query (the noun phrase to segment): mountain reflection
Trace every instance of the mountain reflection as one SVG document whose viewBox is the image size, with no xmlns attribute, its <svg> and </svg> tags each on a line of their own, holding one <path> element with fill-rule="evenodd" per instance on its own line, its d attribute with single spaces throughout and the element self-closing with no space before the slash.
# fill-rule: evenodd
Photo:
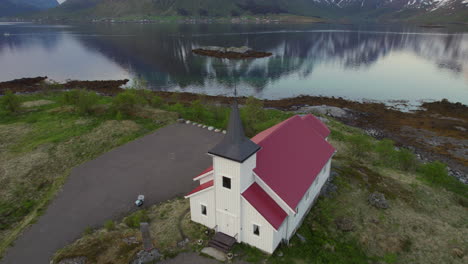
<svg viewBox="0 0 468 264">
<path fill-rule="evenodd" d="M 456 74 L 460 74 L 467 70 L 468 56 L 468 36 L 463 34 L 437 34 L 415 33 L 409 30 L 389 31 L 328 30 L 324 29 L 286 32 L 247 31 L 251 34 L 236 33 L 232 26 L 219 26 L 213 30 L 214 25 L 169 25 L 164 27 L 136 25 L 100 26 L 92 28 L 99 38 L 79 37 L 84 45 L 105 54 L 122 66 L 136 73 L 151 84 L 152 88 L 165 90 L 177 86 L 183 88 L 189 86 L 203 86 L 213 82 L 228 86 L 240 83 L 249 85 L 259 92 L 266 86 L 288 75 L 296 74 L 302 78 L 307 78 L 313 75 L 315 66 L 323 64 L 330 64 L 348 70 L 360 70 L 368 68 L 393 52 L 409 52 Z M 250 60 L 229 60 L 198 56 L 191 52 L 192 48 L 206 45 L 233 46 L 247 45 L 257 50 L 273 52 L 273 57 Z"/>
</svg>

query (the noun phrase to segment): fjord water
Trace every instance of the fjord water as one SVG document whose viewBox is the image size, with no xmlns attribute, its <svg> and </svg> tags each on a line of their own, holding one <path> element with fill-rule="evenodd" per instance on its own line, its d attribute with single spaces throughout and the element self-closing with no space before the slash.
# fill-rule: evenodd
<svg viewBox="0 0 468 264">
<path fill-rule="evenodd" d="M 397 25 L 346 25 L 324 24 L 309 25 L 167 24 L 107 24 L 51 25 L 0 23 L 0 82 L 25 77 L 46 76 L 57 81 L 64 81 L 68 79 L 90 80 L 111 79 L 144 79 L 153 90 L 183 91 L 216 95 L 232 95 L 233 85 L 237 86 L 240 95 L 253 95 L 260 98 L 273 99 L 305 95 L 314 95 L 342 97 L 354 100 L 375 100 L 394 104 L 402 101 L 417 105 L 422 100 L 438 100 L 446 98 L 454 102 L 468 103 L 468 27 L 428 28 Z M 249 46 L 256 50 L 272 52 L 273 56 L 267 58 L 236 61 L 199 56 L 191 53 L 192 48 L 206 45 L 229 46 Z"/>
</svg>

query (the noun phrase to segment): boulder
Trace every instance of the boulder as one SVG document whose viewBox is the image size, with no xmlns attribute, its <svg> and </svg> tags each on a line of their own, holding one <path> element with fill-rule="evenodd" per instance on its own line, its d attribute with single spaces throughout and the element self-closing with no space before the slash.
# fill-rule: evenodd
<svg viewBox="0 0 468 264">
<path fill-rule="evenodd" d="M 214 130 L 214 127 L 213 126 L 209 126 L 208 129 L 210 131 Z"/>
<path fill-rule="evenodd" d="M 140 243 L 135 236 L 130 236 L 132 237 L 127 237 L 122 239 L 122 241 L 128 245 L 137 244 L 139 244 Z"/>
<path fill-rule="evenodd" d="M 189 239 L 187 238 L 185 238 L 185 239 L 177 243 L 178 246 L 183 248 L 184 247 L 189 243 Z"/>
<path fill-rule="evenodd" d="M 462 250 L 459 248 L 453 248 L 452 251 L 452 255 L 457 257 L 459 258 L 463 258 L 464 254 L 463 250 Z"/>
<path fill-rule="evenodd" d="M 351 112 L 351 110 L 346 108 L 341 108 L 333 106 L 323 105 L 319 105 L 321 106 L 305 106 L 300 108 L 295 112 L 310 112 L 323 115 L 327 115 L 336 118 L 345 118 L 349 116 Z"/>
<path fill-rule="evenodd" d="M 219 129 L 215 129 L 214 132 L 218 133 L 218 132 L 222 131 Z"/>
<path fill-rule="evenodd" d="M 382 209 L 387 209 L 390 207 L 388 202 L 386 199 L 384 194 L 378 192 L 374 192 L 369 195 L 368 200 L 369 204 L 377 208 Z"/>
<path fill-rule="evenodd" d="M 133 264 L 145 264 L 154 263 L 159 260 L 162 256 L 157 249 L 153 249 L 150 251 L 142 250 L 138 252 L 135 258 L 132 262 L 129 263 Z"/>
</svg>

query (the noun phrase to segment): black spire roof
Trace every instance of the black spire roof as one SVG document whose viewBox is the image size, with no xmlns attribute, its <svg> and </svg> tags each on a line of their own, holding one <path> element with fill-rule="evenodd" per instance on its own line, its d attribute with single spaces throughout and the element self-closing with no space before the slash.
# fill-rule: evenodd
<svg viewBox="0 0 468 264">
<path fill-rule="evenodd" d="M 239 162 L 243 162 L 244 161 L 260 149 L 260 147 L 245 136 L 242 123 L 239 112 L 238 106 L 236 100 L 233 101 L 227 132 L 222 141 L 213 148 L 208 153 L 226 158 L 232 160 Z"/>
</svg>

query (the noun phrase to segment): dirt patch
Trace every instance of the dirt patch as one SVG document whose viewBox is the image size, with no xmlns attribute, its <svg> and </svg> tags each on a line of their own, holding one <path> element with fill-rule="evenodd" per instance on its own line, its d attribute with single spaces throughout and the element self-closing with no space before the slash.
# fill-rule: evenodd
<svg viewBox="0 0 468 264">
<path fill-rule="evenodd" d="M 176 120 L 179 116 L 178 114 L 174 112 L 170 112 L 150 107 L 142 107 L 144 108 L 139 108 L 133 115 L 137 117 L 146 118 L 163 124 L 167 124 Z"/>
<path fill-rule="evenodd" d="M 22 107 L 28 108 L 37 107 L 54 103 L 53 101 L 47 100 L 36 100 L 34 101 L 29 101 L 22 103 Z"/>
</svg>

